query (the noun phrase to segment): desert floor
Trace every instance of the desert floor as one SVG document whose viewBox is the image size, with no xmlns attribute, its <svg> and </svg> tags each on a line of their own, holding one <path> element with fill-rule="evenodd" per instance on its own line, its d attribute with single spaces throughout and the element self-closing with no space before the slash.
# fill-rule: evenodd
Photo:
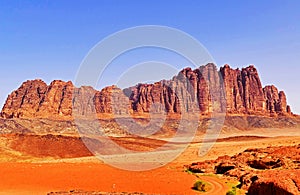
<svg viewBox="0 0 300 195">
<path fill-rule="evenodd" d="M 63 191 L 78 190 L 108 192 L 142 192 L 148 194 L 200 194 L 192 189 L 194 182 L 198 180 L 194 175 L 186 173 L 183 166 L 193 162 L 216 158 L 223 155 L 233 155 L 243 151 L 248 148 L 262 148 L 270 146 L 278 146 L 295 145 L 300 143 L 300 137 L 297 130 L 285 131 L 280 130 L 285 134 L 278 134 L 278 131 L 273 130 L 267 132 L 255 131 L 233 135 L 236 136 L 248 135 L 249 137 L 237 137 L 229 139 L 224 139 L 215 143 L 209 152 L 203 156 L 198 156 L 198 151 L 202 144 L 197 142 L 190 144 L 188 148 L 176 159 L 163 167 L 147 171 L 138 172 L 121 170 L 105 164 L 92 157 L 60 160 L 46 159 L 34 159 L 29 162 L 4 162 L 0 163 L 0 173 L 1 177 L 0 186 L 0 194 L 45 194 L 55 191 Z M 203 176 L 199 179 L 209 182 L 212 186 L 211 190 L 206 193 L 199 193 L 202 194 L 225 194 L 228 188 L 224 181 L 216 177 L 208 176 Z M 265 137 L 250 137 L 254 135 L 259 136 L 267 136 Z"/>
</svg>

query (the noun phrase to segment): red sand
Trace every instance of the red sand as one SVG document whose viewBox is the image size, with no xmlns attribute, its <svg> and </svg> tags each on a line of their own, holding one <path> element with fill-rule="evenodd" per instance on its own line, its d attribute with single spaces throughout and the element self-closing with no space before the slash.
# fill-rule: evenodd
<svg viewBox="0 0 300 195">
<path fill-rule="evenodd" d="M 139 192 L 159 194 L 197 194 L 191 188 L 196 179 L 195 176 L 187 174 L 181 167 L 179 168 L 168 166 L 153 170 L 144 172 L 131 172 L 117 169 L 104 164 L 90 163 L 44 163 L 40 164 L 22 163 L 0 163 L 0 170 L 1 179 L 0 186 L 0 194 L 45 194 L 52 191 L 67 191 L 76 189 L 90 191 L 117 192 Z"/>
<path fill-rule="evenodd" d="M 116 192 L 140 192 L 156 194 L 198 194 L 190 188 L 198 178 L 183 171 L 183 165 L 201 161 L 215 159 L 221 155 L 233 155 L 243 151 L 246 149 L 255 147 L 262 148 L 269 146 L 283 146 L 294 145 L 300 142 L 300 137 L 292 136 L 294 137 L 282 137 L 270 138 L 242 141 L 217 142 L 211 150 L 206 155 L 199 157 L 197 152 L 202 144 L 192 144 L 187 149 L 180 157 L 170 164 L 161 168 L 144 172 L 132 172 L 121 170 L 87 159 L 82 159 L 71 161 L 67 163 L 50 161 L 46 163 L 18 163 L 14 162 L 10 163 L 0 163 L 0 195 L 15 194 L 25 195 L 38 194 L 45 194 L 52 191 L 63 191 L 78 190 L 93 191 Z M 201 180 L 207 181 L 213 185 L 213 189 L 208 194 L 224 194 L 228 188 L 224 186 L 224 182 L 212 177 L 200 177 Z M 3 158 L 13 158 L 10 153 L 5 153 L 5 149 L 3 153 Z"/>
</svg>

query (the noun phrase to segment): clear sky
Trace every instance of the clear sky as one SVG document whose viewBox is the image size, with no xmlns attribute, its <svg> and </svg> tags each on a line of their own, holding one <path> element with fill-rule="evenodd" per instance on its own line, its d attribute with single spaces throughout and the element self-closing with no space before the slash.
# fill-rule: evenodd
<svg viewBox="0 0 300 195">
<path fill-rule="evenodd" d="M 82 0 L 70 1 L 62 0 L 40 1 L 20 1 L 0 0 L 0 7 L 0 104 L 2 105 L 9 93 L 19 87 L 22 82 L 29 79 L 41 78 L 48 83 L 54 79 L 74 80 L 78 69 L 81 62 L 90 49 L 101 40 L 110 34 L 126 28 L 142 25 L 163 25 L 179 29 L 188 33 L 200 41 L 209 51 L 219 66 L 227 63 L 234 67 L 244 67 L 252 63 L 258 68 L 263 85 L 273 84 L 286 92 L 288 100 L 294 112 L 300 113 L 299 91 L 300 77 L 300 68 L 299 64 L 300 48 L 300 0 L 280 1 L 273 0 L 255 1 L 180 1 L 163 1 L 159 0 L 143 1 L 126 1 L 100 0 L 94 1 Z M 177 61 L 181 66 L 189 66 L 185 62 Z M 114 80 L 108 80 L 106 84 L 113 84 Z M 128 61 L 121 66 L 126 69 Z M 176 57 L 171 62 L 176 64 Z M 155 56 L 160 59 L 164 57 Z"/>
</svg>

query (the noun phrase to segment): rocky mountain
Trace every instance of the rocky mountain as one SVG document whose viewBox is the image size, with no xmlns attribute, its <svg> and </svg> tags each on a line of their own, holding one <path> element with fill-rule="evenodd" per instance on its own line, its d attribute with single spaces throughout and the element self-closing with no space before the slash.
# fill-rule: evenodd
<svg viewBox="0 0 300 195">
<path fill-rule="evenodd" d="M 105 113 L 119 115 L 133 113 L 166 112 L 171 113 L 194 112 L 200 113 L 206 115 L 212 112 L 225 112 L 228 114 L 249 114 L 271 116 L 283 115 L 288 116 L 292 114 L 290 106 L 287 105 L 286 96 L 284 92 L 279 90 L 274 86 L 262 86 L 258 73 L 255 67 L 251 66 L 241 69 L 232 69 L 229 65 L 225 65 L 218 70 L 214 64 L 211 63 L 193 70 L 190 68 L 185 68 L 170 80 L 164 80 L 151 84 L 141 84 L 122 90 L 114 86 L 106 87 L 99 92 L 91 87 L 84 86 L 77 88 L 70 82 L 65 82 L 60 80 L 56 80 L 47 85 L 43 80 L 32 80 L 24 82 L 18 89 L 9 95 L 0 115 L 4 118 L 54 118 L 65 119 L 70 118 L 74 115 L 84 115 Z"/>
</svg>

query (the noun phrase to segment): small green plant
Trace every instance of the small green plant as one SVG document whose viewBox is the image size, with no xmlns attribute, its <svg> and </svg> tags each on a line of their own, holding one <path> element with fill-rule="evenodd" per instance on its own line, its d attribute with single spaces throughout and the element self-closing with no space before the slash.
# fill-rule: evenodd
<svg viewBox="0 0 300 195">
<path fill-rule="evenodd" d="M 193 188 L 193 189 L 198 191 L 205 192 L 208 190 L 208 184 L 206 182 L 199 180 L 195 182 Z"/>
<path fill-rule="evenodd" d="M 236 195 L 236 192 L 231 190 L 227 192 L 226 195 Z"/>
<path fill-rule="evenodd" d="M 236 186 L 233 186 L 232 189 L 227 192 L 226 195 L 236 195 Z"/>
<path fill-rule="evenodd" d="M 189 174 L 193 174 L 195 173 L 190 170 L 191 169 L 186 169 L 185 172 L 187 172 Z"/>
</svg>

